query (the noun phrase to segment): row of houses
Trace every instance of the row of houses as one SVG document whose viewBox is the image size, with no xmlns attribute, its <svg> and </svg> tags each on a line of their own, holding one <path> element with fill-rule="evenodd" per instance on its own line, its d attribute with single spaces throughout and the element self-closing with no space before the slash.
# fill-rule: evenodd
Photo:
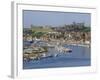
<svg viewBox="0 0 100 80">
<path fill-rule="evenodd" d="M 37 27 L 33 27 L 28 29 L 24 29 L 23 35 L 23 39 L 26 40 L 30 40 L 30 41 L 35 39 L 38 38 L 44 40 L 52 40 L 53 39 L 58 40 L 56 39 L 70 40 L 78 41 L 83 40 L 84 42 L 87 41 L 91 41 L 91 35 L 90 28 L 84 27 L 84 23 L 76 23 L 78 24 L 74 23 L 70 25 L 65 25 L 65 27 L 39 27 L 41 28 Z M 41 34 L 43 35 L 36 36 L 38 35 L 34 35 L 33 37 L 33 33 Z M 82 31 L 83 29 L 87 29 L 89 31 Z"/>
</svg>

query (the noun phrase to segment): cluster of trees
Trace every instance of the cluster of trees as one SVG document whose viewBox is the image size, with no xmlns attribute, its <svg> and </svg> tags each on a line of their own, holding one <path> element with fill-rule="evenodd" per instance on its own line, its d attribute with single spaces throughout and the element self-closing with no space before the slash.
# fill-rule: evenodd
<svg viewBox="0 0 100 80">
<path fill-rule="evenodd" d="M 23 32 L 23 36 L 26 37 L 31 36 L 33 40 L 34 36 L 35 37 L 39 38 L 45 34 L 44 32 L 38 32 L 34 31 L 31 29 L 24 29 Z"/>
<path fill-rule="evenodd" d="M 73 23 L 69 25 L 65 25 L 61 27 L 52 28 L 56 30 L 56 31 L 60 31 L 64 32 L 69 31 L 82 32 L 90 32 L 90 27 L 88 25 L 88 27 L 83 24 L 85 23 L 77 23 L 73 22 Z"/>
</svg>

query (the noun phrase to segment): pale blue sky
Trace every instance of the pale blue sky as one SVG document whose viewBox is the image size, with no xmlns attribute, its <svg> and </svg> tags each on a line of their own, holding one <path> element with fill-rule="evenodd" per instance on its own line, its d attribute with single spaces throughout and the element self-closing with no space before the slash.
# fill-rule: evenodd
<svg viewBox="0 0 100 80">
<path fill-rule="evenodd" d="M 71 13 L 65 12 L 54 12 L 40 11 L 34 11 L 24 10 L 23 13 L 23 23 L 24 27 L 29 28 L 31 24 L 36 25 L 43 26 L 44 25 L 59 26 L 66 24 L 72 24 L 72 22 L 81 23 L 81 22 L 85 23 L 86 26 L 90 26 L 91 22 L 91 14 L 87 13 L 77 13 L 69 12 Z"/>
</svg>

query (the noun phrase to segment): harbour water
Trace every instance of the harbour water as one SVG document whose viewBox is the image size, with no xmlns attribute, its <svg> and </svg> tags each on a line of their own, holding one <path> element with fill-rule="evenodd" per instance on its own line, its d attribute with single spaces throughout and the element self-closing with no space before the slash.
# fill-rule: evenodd
<svg viewBox="0 0 100 80">
<path fill-rule="evenodd" d="M 72 52 L 67 52 L 66 54 L 64 53 L 57 55 L 59 56 L 53 57 L 49 57 L 38 60 L 33 60 L 25 62 L 24 60 L 23 64 L 23 69 L 36 69 L 47 68 L 51 68 L 66 67 L 77 67 L 86 66 L 90 66 L 91 64 L 91 52 L 90 48 L 82 46 L 72 45 L 63 45 L 64 47 L 72 49 Z M 52 54 L 57 53 L 59 52 L 54 49 L 55 48 L 50 48 L 48 52 L 48 54 Z"/>
</svg>

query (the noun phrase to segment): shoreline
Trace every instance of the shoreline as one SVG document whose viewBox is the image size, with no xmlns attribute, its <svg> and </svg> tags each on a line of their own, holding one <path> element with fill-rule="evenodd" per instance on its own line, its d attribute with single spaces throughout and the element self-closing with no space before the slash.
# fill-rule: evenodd
<svg viewBox="0 0 100 80">
<path fill-rule="evenodd" d="M 68 42 L 64 41 L 58 41 L 60 40 L 56 41 L 57 40 L 53 41 L 49 41 L 48 43 L 52 43 L 56 45 L 57 45 L 57 43 L 60 45 L 69 45 L 78 46 L 90 48 L 91 47 L 90 43 L 84 43 L 80 41 L 79 42 L 71 41 L 73 42 L 66 41 Z"/>
<path fill-rule="evenodd" d="M 84 44 L 66 44 L 64 45 L 68 45 L 77 46 L 90 48 L 90 45 Z"/>
</svg>

